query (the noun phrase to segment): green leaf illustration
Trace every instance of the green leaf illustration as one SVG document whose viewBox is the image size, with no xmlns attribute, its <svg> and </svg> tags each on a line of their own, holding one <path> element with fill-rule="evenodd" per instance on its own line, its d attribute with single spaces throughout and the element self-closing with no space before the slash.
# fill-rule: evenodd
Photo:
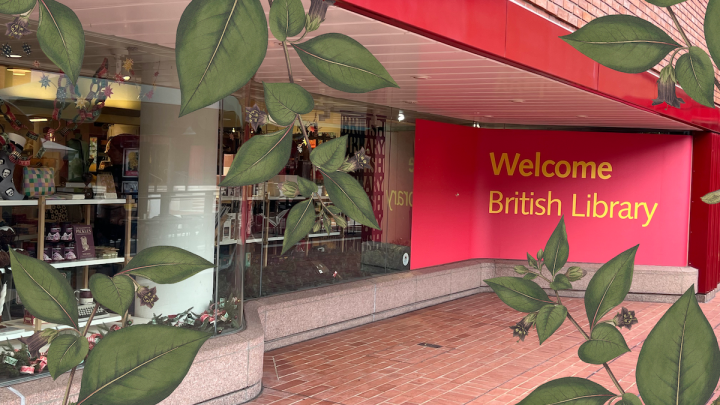
<svg viewBox="0 0 720 405">
<path fill-rule="evenodd" d="M 550 283 L 550 288 L 557 291 L 561 290 L 565 290 L 572 289 L 572 286 L 567 276 L 563 274 L 556 274 L 555 278 L 551 284 Z"/>
<path fill-rule="evenodd" d="M 630 393 L 626 393 L 622 396 L 622 400 L 616 403 L 615 405 L 643 405 L 639 398 L 634 394 Z"/>
<path fill-rule="evenodd" d="M 345 160 L 345 156 L 347 148 L 347 136 L 343 136 L 323 143 L 315 148 L 310 155 L 310 160 L 317 166 L 327 171 L 332 172 L 337 170 L 342 165 Z"/>
<path fill-rule="evenodd" d="M 523 279 L 528 280 L 534 280 L 537 276 L 537 274 L 533 273 L 528 273 L 523 276 Z"/>
<path fill-rule="evenodd" d="M 615 326 L 604 323 L 595 326 L 592 331 L 590 340 L 582 344 L 578 350 L 578 355 L 581 360 L 590 364 L 602 364 L 630 351 L 623 336 Z"/>
<path fill-rule="evenodd" d="M 702 201 L 708 204 L 715 204 L 720 203 L 720 189 L 715 191 L 707 194 L 702 197 L 701 198 Z"/>
<path fill-rule="evenodd" d="M 544 259 L 544 264 L 553 276 L 565 265 L 569 256 L 569 247 L 566 229 L 563 216 L 551 235 L 543 251 Z M 531 257 L 529 253 L 527 257 Z"/>
<path fill-rule="evenodd" d="M 720 378 L 720 351 L 714 331 L 697 302 L 692 285 L 684 294 L 663 316 L 644 341 L 637 364 L 636 379 L 640 394 L 646 405 L 704 404 L 711 398 Z"/>
<path fill-rule="evenodd" d="M 26 12 L 32 9 L 35 5 L 37 0 L 0 0 L 0 13 L 5 14 L 21 14 Z"/>
<path fill-rule="evenodd" d="M 327 85 L 338 90 L 350 93 L 363 93 L 387 87 L 399 87 L 379 61 L 362 45 L 350 37 L 336 33 L 330 33 L 321 35 L 301 44 L 292 45 L 297 52 L 301 60 L 314 76 Z"/>
<path fill-rule="evenodd" d="M 537 388 L 517 405 L 552 405 L 556 404 L 569 405 L 601 405 L 605 403 L 616 395 L 609 391 L 599 384 L 583 378 L 573 377 L 568 377 L 550 381 L 542 385 Z"/>
<path fill-rule="evenodd" d="M 314 106 L 314 102 L 310 93 L 297 84 L 289 83 L 267 83 L 263 82 L 266 106 L 270 115 L 278 125 L 283 126 L 292 124 L 296 117 L 296 114 L 306 114 L 313 110 Z"/>
<path fill-rule="evenodd" d="M 19 296 L 25 308 L 35 317 L 48 322 L 60 324 L 78 328 L 78 319 L 77 302 L 74 292 L 65 278 L 53 267 L 47 263 L 24 255 L 17 254 L 10 248 L 10 254 L 13 279 Z"/>
<path fill-rule="evenodd" d="M 600 268 L 589 282 L 584 299 L 587 316 L 592 330 L 602 317 L 624 300 L 631 286 L 634 268 L 634 258 L 639 245 L 638 245 L 623 252 L 609 261 Z"/>
<path fill-rule="evenodd" d="M 512 277 L 498 277 L 490 279 L 484 280 L 493 290 L 503 302 L 515 310 L 528 313 L 538 311 L 548 304 L 555 304 L 549 298 L 543 289 L 533 282 L 522 278 Z"/>
<path fill-rule="evenodd" d="M 124 275 L 120 275 L 111 278 L 101 273 L 96 273 L 89 279 L 89 286 L 95 300 L 103 306 L 120 315 L 124 315 L 134 299 L 135 291 L 135 287 L 131 277 Z"/>
<path fill-rule="evenodd" d="M 609 68 L 626 73 L 641 73 L 655 66 L 672 50 L 681 46 L 660 28 L 641 18 L 628 15 L 610 15 L 597 18 L 573 33 L 560 37 L 582 53 L 597 62 Z"/>
<path fill-rule="evenodd" d="M 545 305 L 539 310 L 536 320 L 536 324 L 540 345 L 553 334 L 563 323 L 567 315 L 567 308 L 562 305 Z"/>
<path fill-rule="evenodd" d="M 275 0 L 272 4 L 269 15 L 269 21 L 270 29 L 274 37 L 281 42 L 286 40 L 289 37 L 297 36 L 303 29 L 305 25 L 306 15 L 301 0 Z"/>
<path fill-rule="evenodd" d="M 315 222 L 316 215 L 313 202 L 311 199 L 297 204 L 291 209 L 287 216 L 286 223 L 286 228 L 284 236 L 282 254 L 294 246 L 298 242 L 307 236 L 312 229 Z"/>
<path fill-rule="evenodd" d="M 83 28 L 76 14 L 68 7 L 53 0 L 39 0 L 40 18 L 37 33 L 38 41 L 42 50 L 47 57 L 64 72 L 72 83 L 77 83 L 84 56 L 85 40 Z"/>
<path fill-rule="evenodd" d="M 168 246 L 155 246 L 157 247 L 146 248 L 139 253 L 125 266 L 120 274 L 125 274 L 141 276 L 159 284 L 171 284 L 179 282 L 188 278 L 204 270 L 215 267 L 212 263 L 197 255 L 188 251 L 176 247 Z"/>
<path fill-rule="evenodd" d="M 300 194 L 305 195 L 303 196 L 311 197 L 313 193 L 317 193 L 318 189 L 317 184 L 307 179 L 298 176 L 298 182 L 300 190 Z"/>
<path fill-rule="evenodd" d="M 684 54 L 677 60 L 676 67 L 676 77 L 683 90 L 692 98 L 699 103 L 709 107 L 714 108 L 714 68 L 711 60 L 705 51 L 700 48 L 694 46 L 690 48 L 688 53 Z"/>
<path fill-rule="evenodd" d="M 361 224 L 376 229 L 380 229 L 374 214 L 371 202 L 364 190 L 357 180 L 348 174 L 343 172 L 333 172 L 331 173 L 321 170 L 321 172 L 324 177 L 324 183 L 331 201 L 349 217 Z"/>
<path fill-rule="evenodd" d="M 127 404 L 140 405 L 154 405 L 168 397 L 183 380 L 201 346 L 211 335 L 188 329 L 159 325 L 137 325 L 116 331 L 105 336 L 93 349 L 87 359 L 83 373 L 78 405 L 84 404 L 123 405 Z"/>
<path fill-rule="evenodd" d="M 224 180 L 220 183 L 220 187 L 237 187 L 265 182 L 277 174 L 285 165 L 289 159 L 292 147 L 292 125 L 276 132 L 265 135 L 255 135 L 240 148 Z"/>
<path fill-rule="evenodd" d="M 704 23 L 704 31 L 708 49 L 713 60 L 716 66 L 720 66 L 720 0 L 709 0 L 706 11 Z"/>
<path fill-rule="evenodd" d="M 657 6 L 660 7 L 668 7 L 687 1 L 685 0 L 646 0 L 647 2 Z"/>
<path fill-rule="evenodd" d="M 54 380 L 61 375 L 81 363 L 89 351 L 89 343 L 85 337 L 73 334 L 63 334 L 58 336 L 53 340 L 47 353 L 48 365 L 48 370 Z"/>
<path fill-rule="evenodd" d="M 268 27 L 260 0 L 193 0 L 185 9 L 179 23 L 176 36 L 176 60 L 181 92 L 181 116 L 212 104 L 229 95 L 247 83 L 259 68 L 267 52 L 268 38 Z"/>
<path fill-rule="evenodd" d="M 528 253 L 525 254 L 527 254 L 528 264 L 530 267 L 538 269 L 538 261 Z"/>
</svg>

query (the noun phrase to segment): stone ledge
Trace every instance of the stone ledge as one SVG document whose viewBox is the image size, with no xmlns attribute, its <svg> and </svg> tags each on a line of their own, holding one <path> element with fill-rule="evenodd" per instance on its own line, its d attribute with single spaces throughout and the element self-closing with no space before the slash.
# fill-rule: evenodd
<svg viewBox="0 0 720 405">
<path fill-rule="evenodd" d="M 249 301 L 245 304 L 244 311 L 247 328 L 242 331 L 211 339 L 203 345 L 186 377 L 176 391 L 160 404 L 165 405 L 184 405 L 197 404 L 220 405 L 244 403 L 259 395 L 262 387 L 263 355 L 266 351 L 380 320 L 477 293 L 493 291 L 482 280 L 499 276 L 517 276 L 512 267 L 526 262 L 506 260 L 477 259 L 407 272 L 390 274 L 367 279 Z M 628 299 L 641 301 L 674 302 L 689 286 L 697 284 L 697 270 L 689 267 L 636 266 L 634 279 Z M 27 405 L 60 405 L 68 373 L 53 381 L 48 377 L 16 384 L 12 387 L 25 396 Z M 577 264 L 590 274 L 574 285 L 579 289 L 564 291 L 563 296 L 583 296 L 587 283 L 601 265 L 569 263 L 566 267 Z M 20 398 L 8 389 L 0 390 L 0 404 L 20 405 Z M 71 391 L 71 399 L 77 400 L 82 373 L 79 369 Z M 229 376 L 221 387 L 217 386 L 217 374 Z M 203 390 L 196 387 L 214 386 L 215 390 Z"/>
</svg>

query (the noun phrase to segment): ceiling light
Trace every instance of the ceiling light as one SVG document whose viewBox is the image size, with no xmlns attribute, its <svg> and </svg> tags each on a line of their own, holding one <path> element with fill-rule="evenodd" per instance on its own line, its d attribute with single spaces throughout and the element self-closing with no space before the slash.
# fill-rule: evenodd
<svg viewBox="0 0 720 405">
<path fill-rule="evenodd" d="M 477 122 L 473 122 L 473 127 L 476 128 L 480 128 L 480 124 Z"/>
<path fill-rule="evenodd" d="M 30 118 L 29 121 L 32 122 L 44 122 L 49 120 L 46 118 Z"/>
<path fill-rule="evenodd" d="M 509 101 L 512 101 L 510 102 L 517 103 L 523 103 L 526 101 L 522 99 L 513 99 Z"/>
<path fill-rule="evenodd" d="M 412 76 L 414 79 L 419 80 L 427 80 L 431 78 L 431 76 L 423 75 L 415 75 L 417 76 Z"/>
<path fill-rule="evenodd" d="M 488 118 L 493 118 L 493 115 L 486 115 L 483 117 Z"/>
<path fill-rule="evenodd" d="M 294 78 L 295 83 L 296 82 L 301 82 L 305 80 L 301 78 L 300 78 Z"/>
<path fill-rule="evenodd" d="M 8 57 L 15 58 L 20 58 L 23 56 L 15 54 L 12 54 Z"/>
<path fill-rule="evenodd" d="M 405 116 L 402 110 L 400 110 L 398 116 L 398 121 L 404 121 L 405 117 Z"/>
<path fill-rule="evenodd" d="M 131 78 L 131 76 L 124 76 L 123 79 L 125 81 L 129 81 Z"/>
<path fill-rule="evenodd" d="M 234 128 L 232 128 L 232 132 L 235 133 L 236 131 L 236 129 Z"/>
<path fill-rule="evenodd" d="M 576 117 L 581 118 L 588 118 L 588 116 L 586 115 L 579 115 Z"/>
</svg>

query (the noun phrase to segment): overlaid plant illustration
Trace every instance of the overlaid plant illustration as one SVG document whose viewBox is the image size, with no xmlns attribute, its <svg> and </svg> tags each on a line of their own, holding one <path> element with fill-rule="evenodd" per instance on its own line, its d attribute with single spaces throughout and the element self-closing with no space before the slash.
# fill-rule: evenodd
<svg viewBox="0 0 720 405">
<path fill-rule="evenodd" d="M 690 41 L 672 7 L 688 0 L 644 0 L 649 3 L 665 9 L 682 38 L 682 44 L 676 41 L 660 27 L 639 17 L 628 15 L 610 15 L 597 18 L 571 34 L 561 37 L 566 42 L 596 62 L 611 69 L 625 73 L 641 73 L 653 68 L 669 55 L 669 62 L 662 69 L 657 83 L 659 96 L 653 100 L 652 105 L 666 104 L 679 109 L 685 101 L 676 95 L 676 84 L 680 85 L 685 92 L 695 101 L 710 108 L 715 108 L 714 94 L 716 88 L 720 91 L 720 82 L 715 76 L 715 67 L 720 65 L 720 0 L 708 0 L 703 23 L 704 34 L 709 54 Z M 720 189 L 704 195 L 701 200 L 709 204 L 720 204 Z"/>
<path fill-rule="evenodd" d="M 337 90 L 353 93 L 363 93 L 387 87 L 398 87 L 381 63 L 362 45 L 348 36 L 336 33 L 323 34 L 303 42 L 304 37 L 310 32 L 317 30 L 325 19 L 327 9 L 334 1 L 313 0 L 307 14 L 300 0 L 269 0 L 270 12 L 267 21 L 260 0 L 227 0 L 215 1 L 193 0 L 182 15 L 176 36 L 176 56 L 182 96 L 181 116 L 217 102 L 245 85 L 259 68 L 267 52 L 268 28 L 284 50 L 289 83 L 263 83 L 266 104 L 270 118 L 283 129 L 273 133 L 254 136 L 242 146 L 220 187 L 238 187 L 265 182 L 280 172 L 290 158 L 294 125 L 301 127 L 305 148 L 310 145 L 306 127 L 300 116 L 314 110 L 312 95 L 294 81 L 289 49 L 293 49 L 307 69 L 321 82 Z M 292 196 L 299 194 L 310 198 L 294 205 L 287 216 L 287 223 L 283 245 L 283 254 L 313 230 L 324 228 L 329 234 L 331 218 L 340 226 L 348 224 L 343 214 L 366 226 L 379 229 L 370 201 L 362 187 L 348 172 L 369 167 L 369 160 L 362 150 L 347 157 L 347 137 L 340 137 L 321 144 L 310 153 L 310 160 L 323 178 L 323 183 L 333 205 L 329 206 L 320 200 L 316 183 L 303 178 L 283 185 L 283 191 Z M 255 107 L 248 110 L 248 120 L 254 128 L 265 121 L 265 113 Z"/>
<path fill-rule="evenodd" d="M 711 398 L 720 378 L 720 349 L 713 330 L 697 302 L 694 287 L 690 287 L 674 305 L 664 314 L 643 343 L 636 368 L 636 380 L 640 397 L 625 391 L 613 373 L 609 363 L 630 350 L 619 329 L 639 323 L 633 311 L 623 308 L 614 316 L 607 318 L 622 303 L 630 289 L 633 277 L 635 255 L 639 245 L 628 249 L 601 266 L 589 282 L 584 299 L 589 330 L 585 331 L 563 305 L 558 291 L 572 289 L 572 283 L 584 277 L 587 273 L 579 267 L 570 267 L 565 273 L 561 272 L 569 257 L 569 245 L 563 217 L 551 235 L 545 247 L 534 256 L 527 254 L 528 266 L 516 266 L 515 271 L 523 277 L 497 277 L 485 281 L 505 304 L 527 315 L 512 327 L 513 335 L 523 340 L 534 326 L 541 346 L 567 319 L 586 340 L 578 349 L 578 358 L 589 364 L 602 365 L 615 386 L 606 387 L 584 378 L 572 377 L 561 378 L 542 384 L 517 405 L 577 404 L 596 405 L 611 403 L 618 405 L 704 405 Z M 539 277 L 549 283 L 555 297 L 550 297 L 534 280 Z"/>
<path fill-rule="evenodd" d="M 70 390 L 77 366 L 84 362 L 84 366 L 78 404 L 156 404 L 171 394 L 184 378 L 202 344 L 210 337 L 210 333 L 184 328 L 154 324 L 126 326 L 127 311 L 136 295 L 142 304 L 150 306 L 158 299 L 153 290 L 139 285 L 134 276 L 140 276 L 159 284 L 177 283 L 213 266 L 210 262 L 194 254 L 175 247 L 160 246 L 146 249 L 137 254 L 119 273 L 112 277 L 97 273 L 90 278 L 89 287 L 97 303 L 82 328 L 78 319 L 78 306 L 73 290 L 57 269 L 45 262 L 10 251 L 11 261 L 17 292 L 28 311 L 36 318 L 68 327 L 61 329 L 45 329 L 28 340 L 28 349 L 31 353 L 50 343 L 45 360 L 53 380 L 70 370 L 70 376 L 62 405 L 68 405 Z M 106 334 L 89 334 L 89 328 L 100 305 L 124 316 L 123 327 L 112 327 Z M 162 370 L 163 378 L 157 378 L 158 370 Z"/>
</svg>

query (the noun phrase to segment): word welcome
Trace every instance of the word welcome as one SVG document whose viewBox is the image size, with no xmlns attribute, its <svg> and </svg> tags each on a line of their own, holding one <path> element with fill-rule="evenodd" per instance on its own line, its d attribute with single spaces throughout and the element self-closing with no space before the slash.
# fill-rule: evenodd
<svg viewBox="0 0 720 405">
<path fill-rule="evenodd" d="M 560 178 L 568 178 L 572 173 L 572 178 L 577 178 L 579 171 L 581 178 L 585 179 L 589 175 L 591 179 L 599 178 L 605 180 L 611 178 L 612 166 L 609 162 L 603 162 L 598 165 L 594 162 L 576 161 L 571 162 L 564 160 L 557 161 L 549 160 L 542 161 L 540 152 L 536 152 L 534 161 L 527 159 L 520 160 L 520 153 L 516 153 L 511 165 L 508 153 L 502 153 L 498 163 L 494 153 L 489 153 L 494 174 L 498 177 L 502 172 L 504 167 L 507 176 L 513 176 L 516 170 L 518 171 L 521 176 L 528 177 L 533 176 L 538 177 L 542 176 L 550 178 L 556 176 Z"/>
<path fill-rule="evenodd" d="M 642 227 L 646 227 L 651 223 L 659 203 L 654 203 L 651 210 L 647 202 L 611 201 L 598 200 L 598 193 L 591 194 L 587 194 L 584 211 L 582 202 L 578 202 L 578 195 L 573 193 L 571 216 L 576 217 L 599 218 L 614 218 L 638 220 L 642 215 L 644 222 Z M 507 214 L 538 215 L 550 215 L 557 211 L 557 216 L 561 216 L 563 204 L 559 198 L 552 198 L 552 191 L 548 191 L 547 198 L 536 198 L 534 192 L 530 192 L 528 197 L 527 192 L 514 192 L 515 197 L 505 197 L 501 191 L 490 191 L 489 208 L 489 214 L 498 214 L 503 213 Z"/>
</svg>

